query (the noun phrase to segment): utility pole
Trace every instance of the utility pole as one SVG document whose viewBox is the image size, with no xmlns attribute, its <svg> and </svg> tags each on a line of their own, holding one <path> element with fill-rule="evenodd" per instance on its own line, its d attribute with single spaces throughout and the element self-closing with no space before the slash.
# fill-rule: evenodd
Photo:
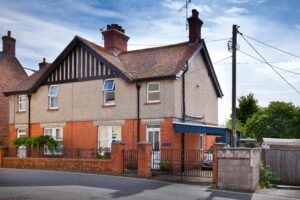
<svg viewBox="0 0 300 200">
<path fill-rule="evenodd" d="M 237 35 L 239 26 L 235 25 L 233 25 L 232 36 L 232 75 L 232 146 L 235 147 L 236 147 L 236 59 L 237 41 Z"/>
</svg>

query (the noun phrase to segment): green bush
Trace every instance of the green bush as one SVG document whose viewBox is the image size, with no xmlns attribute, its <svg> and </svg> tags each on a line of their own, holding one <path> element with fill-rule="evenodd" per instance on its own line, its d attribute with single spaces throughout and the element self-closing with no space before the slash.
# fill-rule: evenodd
<svg viewBox="0 0 300 200">
<path fill-rule="evenodd" d="M 267 169 L 262 161 L 261 160 L 259 164 L 260 174 L 260 179 L 259 183 L 262 188 L 272 188 L 276 187 L 276 183 L 278 180 L 278 178 L 271 170 Z"/>
<path fill-rule="evenodd" d="M 36 148 L 41 148 L 46 147 L 51 151 L 53 151 L 57 146 L 58 145 L 56 140 L 52 139 L 54 138 L 50 136 L 40 136 L 32 137 L 24 136 L 26 137 L 22 137 L 16 138 L 13 142 L 13 143 L 16 147 L 23 146 L 31 147 Z"/>
<path fill-rule="evenodd" d="M 165 170 L 167 170 L 169 167 L 169 161 L 167 160 L 161 160 L 159 164 L 160 164 L 160 169 Z"/>
</svg>

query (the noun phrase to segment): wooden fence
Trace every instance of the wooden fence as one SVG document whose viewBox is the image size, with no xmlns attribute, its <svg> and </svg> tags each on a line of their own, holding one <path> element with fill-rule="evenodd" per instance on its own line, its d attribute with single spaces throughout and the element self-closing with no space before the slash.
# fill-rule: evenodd
<svg viewBox="0 0 300 200">
<path fill-rule="evenodd" d="M 267 167 L 271 170 L 278 176 L 279 180 L 279 184 L 290 185 L 300 185 L 300 149 L 282 148 L 272 148 L 268 149 L 263 149 L 262 152 L 262 158 Z"/>
</svg>

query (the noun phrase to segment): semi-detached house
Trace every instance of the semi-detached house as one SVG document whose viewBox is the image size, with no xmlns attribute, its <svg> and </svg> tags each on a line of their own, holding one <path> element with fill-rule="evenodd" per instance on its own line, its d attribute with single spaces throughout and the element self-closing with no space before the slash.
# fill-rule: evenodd
<svg viewBox="0 0 300 200">
<path fill-rule="evenodd" d="M 39 71 L 4 94 L 10 97 L 9 114 L 9 137 L 10 145 L 14 138 L 22 136 L 52 135 L 62 148 L 91 148 L 110 147 L 112 142 L 121 141 L 125 143 L 127 148 L 136 148 L 138 142 L 147 141 L 152 143 L 154 149 L 181 149 L 184 144 L 185 149 L 208 149 L 215 141 L 218 134 L 224 130 L 216 126 L 218 122 L 218 99 L 223 95 L 204 41 L 201 36 L 201 27 L 203 23 L 198 17 L 198 12 L 193 9 L 192 16 L 188 18 L 189 28 L 189 40 L 182 43 L 159 47 L 128 51 L 127 44 L 129 38 L 122 27 L 116 24 L 107 25 L 106 29 L 102 32 L 104 39 L 104 48 L 77 35 L 52 63 L 41 62 Z M 25 101 L 19 101 L 24 97 Z"/>
</svg>

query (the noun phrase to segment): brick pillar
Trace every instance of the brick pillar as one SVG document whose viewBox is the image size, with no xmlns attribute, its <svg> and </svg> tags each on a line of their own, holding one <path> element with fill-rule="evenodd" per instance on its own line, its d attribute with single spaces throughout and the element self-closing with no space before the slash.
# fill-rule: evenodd
<svg viewBox="0 0 300 200">
<path fill-rule="evenodd" d="M 141 142 L 138 145 L 138 176 L 140 177 L 147 178 L 151 177 L 151 163 L 152 149 L 152 145 L 151 143 Z"/>
<path fill-rule="evenodd" d="M 212 183 L 215 185 L 217 185 L 218 177 L 218 167 L 217 154 L 218 148 L 222 148 L 228 145 L 225 143 L 215 143 L 213 147 L 213 168 L 212 179 Z"/>
<path fill-rule="evenodd" d="M 3 167 L 4 163 L 4 157 L 5 147 L 1 147 L 0 145 L 0 167 Z"/>
<path fill-rule="evenodd" d="M 112 169 L 112 173 L 115 174 L 119 174 L 117 175 L 123 174 L 123 163 L 124 161 L 123 152 L 125 148 L 125 144 L 123 143 L 112 143 L 111 155 Z"/>
</svg>

